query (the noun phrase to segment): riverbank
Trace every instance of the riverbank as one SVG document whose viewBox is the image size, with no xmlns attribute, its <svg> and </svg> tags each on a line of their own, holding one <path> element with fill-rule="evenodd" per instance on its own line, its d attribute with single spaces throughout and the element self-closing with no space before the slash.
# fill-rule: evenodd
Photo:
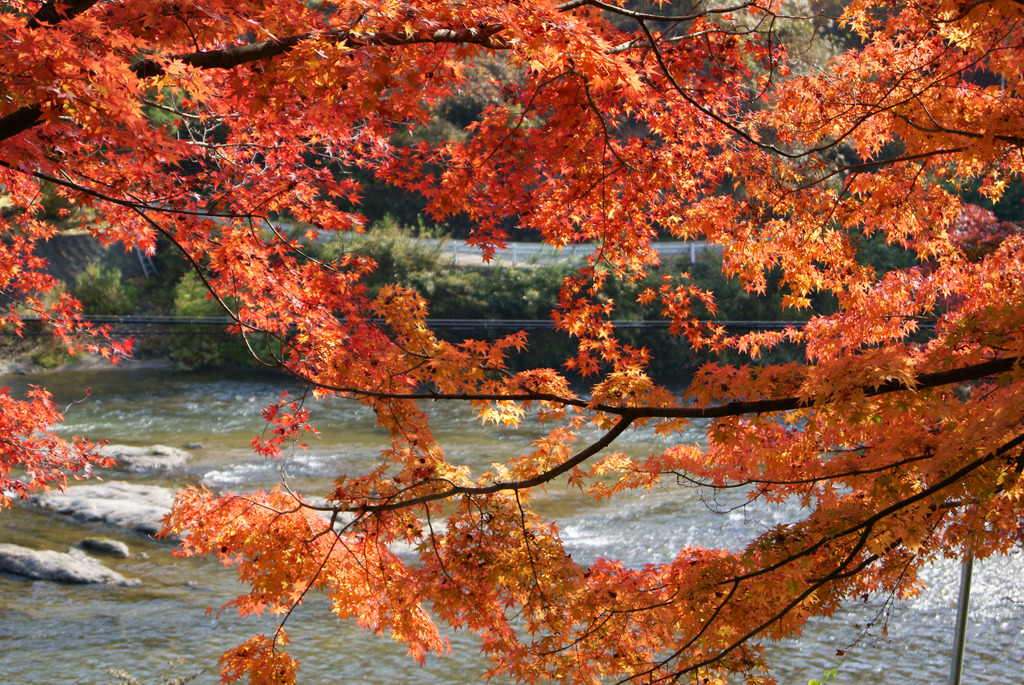
<svg viewBox="0 0 1024 685">
<path fill-rule="evenodd" d="M 116 363 L 97 354 L 81 353 L 73 356 L 66 353 L 58 341 L 47 334 L 36 334 L 19 338 L 13 335 L 0 335 L 0 376 L 48 375 L 68 371 L 90 371 L 116 370 L 124 368 L 162 370 L 172 372 L 178 367 L 172 360 L 161 358 L 133 358 L 120 360 Z"/>
</svg>

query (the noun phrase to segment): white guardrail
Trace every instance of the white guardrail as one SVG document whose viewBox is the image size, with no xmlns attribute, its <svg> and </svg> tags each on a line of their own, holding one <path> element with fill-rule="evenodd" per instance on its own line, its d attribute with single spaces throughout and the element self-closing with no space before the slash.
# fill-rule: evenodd
<svg viewBox="0 0 1024 685">
<path fill-rule="evenodd" d="M 598 247 L 593 244 L 572 244 L 560 249 L 541 243 L 509 242 L 504 250 L 498 250 L 492 263 L 498 263 L 516 266 L 582 259 L 594 253 Z M 690 262 L 695 262 L 709 250 L 718 249 L 713 246 L 709 247 L 705 241 L 658 241 L 653 244 L 660 257 L 688 257 Z M 462 264 L 483 263 L 479 249 L 463 241 L 443 240 L 424 240 L 424 242 L 441 246 L 445 254 L 450 255 L 454 263 Z"/>
</svg>

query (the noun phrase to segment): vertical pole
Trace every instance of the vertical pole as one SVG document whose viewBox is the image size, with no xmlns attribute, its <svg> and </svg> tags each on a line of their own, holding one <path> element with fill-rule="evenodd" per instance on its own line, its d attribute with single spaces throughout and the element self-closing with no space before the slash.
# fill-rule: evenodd
<svg viewBox="0 0 1024 685">
<path fill-rule="evenodd" d="M 960 588 L 957 609 L 957 613 L 953 644 L 953 651 L 949 681 L 950 685 L 960 685 L 965 641 L 966 624 L 971 582 L 973 559 L 972 555 L 968 551 L 961 565 Z"/>
</svg>

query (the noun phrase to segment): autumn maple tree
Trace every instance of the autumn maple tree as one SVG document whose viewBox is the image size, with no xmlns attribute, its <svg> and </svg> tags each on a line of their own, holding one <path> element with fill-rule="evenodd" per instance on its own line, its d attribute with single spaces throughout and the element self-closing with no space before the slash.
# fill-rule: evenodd
<svg viewBox="0 0 1024 685">
<path fill-rule="evenodd" d="M 609 1 L 284 0 L 9 1 L 1 14 L 0 180 L 7 203 L 0 265 L 6 324 L 17 328 L 28 313 L 44 318 L 65 342 L 120 356 L 124 346 L 89 325 L 30 252 L 55 230 L 37 212 L 44 185 L 85 210 L 85 227 L 106 242 L 152 251 L 159 236 L 179 247 L 261 359 L 323 392 L 369 405 L 391 438 L 377 468 L 305 499 L 286 488 L 226 497 L 203 490 L 182 491 L 166 528 L 184 537 L 181 554 L 216 555 L 234 565 L 250 591 L 234 602 L 240 612 L 288 612 L 311 591 L 326 594 L 336 615 L 406 643 L 414 658 L 445 650 L 438 624 L 476 632 L 496 674 L 530 682 L 771 680 L 760 642 L 798 634 L 805 622 L 865 593 L 915 594 L 919 567 L 938 556 L 993 555 L 1020 543 L 1024 422 L 1024 236 L 958 199 L 967 187 L 996 202 L 1023 169 L 1024 5 L 1015 0 L 850 0 L 843 5 L 799 6 L 771 1 L 630 3 Z M 374 264 L 356 252 L 325 264 L 305 248 L 326 233 L 363 230 L 355 170 L 425 196 L 433 219 L 465 218 L 484 257 L 492 257 L 513 224 L 555 246 L 594 241 L 600 250 L 565 281 L 551 317 L 576 346 L 562 369 L 509 370 L 509 354 L 531 343 L 524 332 L 491 341 L 445 341 L 430 329 L 429 304 L 397 284 L 371 293 L 362 283 Z M 713 489 L 743 486 L 749 500 L 800 502 L 800 515 L 734 550 L 685 548 L 669 563 L 633 568 L 607 558 L 582 566 L 565 553 L 557 527 L 530 507 L 535 488 L 571 488 L 599 499 L 679 479 Z M 659 261 L 652 240 L 704 239 L 721 249 L 723 271 L 757 293 L 778 273 L 786 307 L 807 312 L 805 325 L 735 335 L 714 321 L 715 297 L 680 272 L 642 290 L 639 300 L 696 349 L 745 357 L 747 364 L 708 363 L 681 389 L 666 388 L 647 372 L 648 353 L 616 336 L 616 303 L 603 292 L 611 280 L 639 283 Z M 3 484 L 24 490 L 89 464 L 89 445 L 64 445 L 41 430 L 60 417 L 41 390 L 22 403 L 2 395 Z M 549 427 L 528 453 L 481 474 L 448 460 L 420 400 L 468 403 L 483 420 L 511 425 L 536 416 Z M 429 125 L 436 109 L 477 77 L 481 60 L 500 60 L 508 77 L 466 134 L 448 142 L 398 145 L 396 135 Z M 293 683 L 297 665 L 286 653 L 283 630 L 233 648 L 221 661 L 225 680 Z M 254 447 L 271 457 L 311 426 L 305 406 L 288 398 L 266 412 L 270 430 Z M 916 266 L 880 273 L 857 258 L 868 240 L 883 240 L 913 253 Z M 642 459 L 615 453 L 616 438 L 642 425 L 664 437 L 664 450 Z M 812 61 L 783 36 L 794 29 L 834 45 L 832 59 Z M 762 356 L 782 343 L 800 346 L 800 361 L 767 365 Z M 683 444 L 679 430 L 702 426 L 703 445 Z M 835 299 L 832 314 L 806 309 L 822 293 Z M 395 556 L 396 541 L 414 545 L 416 560 Z"/>
</svg>

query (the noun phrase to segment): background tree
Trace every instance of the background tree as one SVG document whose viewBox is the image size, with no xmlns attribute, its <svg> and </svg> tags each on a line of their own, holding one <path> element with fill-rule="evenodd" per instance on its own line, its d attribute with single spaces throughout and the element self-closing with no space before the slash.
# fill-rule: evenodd
<svg viewBox="0 0 1024 685">
<path fill-rule="evenodd" d="M 660 5 L 648 11 L 596 0 L 447 3 L 245 1 L 40 3 L 18 0 L 4 6 L 0 177 L 11 204 L 0 274 L 11 303 L 4 321 L 17 327 L 24 306 L 42 314 L 71 345 L 90 333 L 72 300 L 41 297 L 52 285 L 29 250 L 52 229 L 34 217 L 44 182 L 75 205 L 100 210 L 104 220 L 87 226 L 103 239 L 150 251 L 158 234 L 177 245 L 248 340 L 269 339 L 263 359 L 325 392 L 368 403 L 391 438 L 376 470 L 340 479 L 324 504 L 282 489 L 224 498 L 202 490 L 183 491 L 166 527 L 184 536 L 183 554 L 215 554 L 235 565 L 251 591 L 232 603 L 242 612 L 289 612 L 310 591 L 326 593 L 336 614 L 407 643 L 414 658 L 445 648 L 435 621 L 477 632 L 497 674 L 568 682 L 769 679 L 759 641 L 797 634 L 810 616 L 833 614 L 847 598 L 880 590 L 903 597 L 918 591 L 917 568 L 939 555 L 991 555 L 1019 544 L 1022 455 L 1022 237 L 1006 230 L 979 255 L 959 245 L 960 186 L 996 200 L 1021 173 L 1021 5 L 1011 0 L 850 1 L 836 19 L 857 38 L 828 65 L 792 72 L 775 27 L 799 19 L 773 3 Z M 279 226 L 282 217 L 308 228 L 305 238 L 360 228 L 358 183 L 336 171 L 353 167 L 424 195 L 433 218 L 461 215 L 473 224 L 471 240 L 490 257 L 511 223 L 556 245 L 596 240 L 601 250 L 563 283 L 553 320 L 576 344 L 564 368 L 590 380 L 577 390 L 554 368 L 507 372 L 506 356 L 529 341 L 522 332 L 493 342 L 444 342 L 430 331 L 425 300 L 409 289 L 385 285 L 370 295 L 361 281 L 374 265 L 358 252 L 320 263 Z M 751 500 L 800 502 L 802 517 L 768 530 L 740 551 L 686 548 L 670 563 L 631 568 L 608 558 L 583 568 L 564 552 L 556 526 L 530 509 L 533 488 L 569 486 L 601 498 L 678 479 L 712 488 L 743 487 Z M 681 273 L 643 291 L 638 299 L 698 349 L 743 354 L 755 361 L 782 341 L 803 345 L 803 362 L 759 366 L 706 364 L 683 392 L 673 392 L 648 374 L 648 352 L 617 337 L 609 283 L 638 281 L 659 261 L 650 241 L 660 236 L 705 239 L 723 248 L 722 272 L 759 293 L 774 272 L 787 307 L 805 309 L 816 295 L 832 296 L 837 308 L 786 330 L 733 335 L 694 312 L 715 312 L 715 297 Z M 552 426 L 531 451 L 482 475 L 448 462 L 419 400 L 471 402 L 483 420 L 515 425 L 530 413 Z M 464 85 L 470 64 L 497 55 L 512 75 L 462 138 L 401 148 L 394 134 L 423 124 Z M 232 649 L 222 661 L 224 679 L 291 683 L 296 673 L 281 630 Z M 37 483 L 87 460 L 87 448 L 53 464 L 40 457 L 30 405 L 10 405 L 4 464 L 27 463 Z M 266 411 L 271 431 L 254 446 L 270 457 L 309 426 L 302 403 L 287 399 Z M 916 265 L 880 274 L 857 255 L 862 239 L 876 236 L 913 253 Z M 618 435 L 652 425 L 666 440 L 665 451 L 637 461 L 611 451 Z M 706 446 L 682 445 L 672 437 L 692 420 L 706 427 Z M 419 550 L 415 564 L 400 560 L 389 547 L 400 540 Z M 96 349 L 124 352 L 99 335 Z"/>
</svg>

